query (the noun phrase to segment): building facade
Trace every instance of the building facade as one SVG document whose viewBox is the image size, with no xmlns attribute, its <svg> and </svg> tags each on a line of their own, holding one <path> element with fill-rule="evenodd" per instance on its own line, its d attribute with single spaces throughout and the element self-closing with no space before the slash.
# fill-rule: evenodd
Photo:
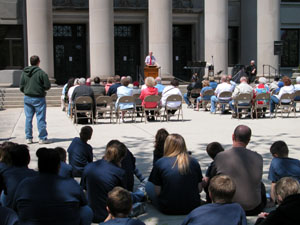
<svg viewBox="0 0 300 225">
<path fill-rule="evenodd" d="M 115 74 L 132 76 L 133 80 L 138 80 L 143 74 L 144 60 L 149 50 L 153 51 L 161 68 L 160 76 L 164 79 L 168 79 L 174 76 L 182 80 L 189 80 L 191 76 L 191 71 L 184 68 L 189 62 L 204 61 L 215 65 L 215 72 L 220 71 L 224 74 L 230 73 L 233 66 L 237 64 L 249 65 L 251 59 L 256 60 L 259 74 L 270 68 L 280 69 L 282 74 L 291 74 L 292 69 L 299 66 L 300 22 L 300 0 L 145 0 L 14 0 L 8 1 L 0 0 L 0 83 L 10 83 L 17 86 L 22 68 L 28 65 L 28 58 L 34 54 L 39 55 L 41 59 L 41 66 L 48 74 L 51 79 L 58 84 L 64 84 L 71 77 L 92 77 L 99 76 L 104 79 Z M 274 55 L 274 41 L 283 41 L 282 56 Z"/>
</svg>

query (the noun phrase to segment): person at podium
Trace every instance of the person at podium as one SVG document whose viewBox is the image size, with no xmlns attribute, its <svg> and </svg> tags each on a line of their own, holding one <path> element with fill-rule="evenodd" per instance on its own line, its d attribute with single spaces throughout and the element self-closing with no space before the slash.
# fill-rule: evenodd
<svg viewBox="0 0 300 225">
<path fill-rule="evenodd" d="M 148 56 L 146 57 L 145 62 L 146 66 L 157 66 L 156 59 L 153 55 L 153 53 L 154 52 L 150 51 Z"/>
</svg>

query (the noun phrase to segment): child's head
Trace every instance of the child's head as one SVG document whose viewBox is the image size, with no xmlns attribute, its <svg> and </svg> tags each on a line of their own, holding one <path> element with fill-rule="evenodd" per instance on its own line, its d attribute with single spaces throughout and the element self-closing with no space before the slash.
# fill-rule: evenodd
<svg viewBox="0 0 300 225">
<path fill-rule="evenodd" d="M 17 145 L 14 147 L 10 148 L 9 153 L 11 160 L 12 165 L 18 167 L 27 167 L 30 161 L 30 156 L 28 148 L 26 145 Z"/>
<path fill-rule="evenodd" d="M 60 167 L 60 158 L 59 154 L 56 150 L 48 148 L 39 148 L 36 153 L 36 155 L 38 159 L 38 164 L 39 172 L 43 173 L 58 174 Z"/>
<path fill-rule="evenodd" d="M 300 187 L 299 183 L 296 179 L 289 177 L 285 177 L 283 178 L 282 178 L 277 182 L 275 186 L 275 190 L 277 201 L 279 204 L 287 197 L 291 195 L 298 194 L 300 193 Z"/>
<path fill-rule="evenodd" d="M 206 148 L 207 154 L 213 159 L 215 158 L 218 153 L 224 151 L 224 149 L 220 143 L 216 142 L 211 142 L 213 143 L 208 144 Z"/>
<path fill-rule="evenodd" d="M 106 146 L 106 150 L 105 152 L 104 159 L 109 162 L 113 163 L 117 165 L 120 165 L 121 162 L 125 157 L 127 153 L 127 147 L 121 142 L 117 140 L 111 140 Z"/>
<path fill-rule="evenodd" d="M 10 149 L 11 149 L 17 146 L 18 144 L 12 142 L 6 141 L 8 142 L 3 142 L 0 146 L 0 161 L 6 164 L 6 165 L 10 165 L 12 164 L 10 155 L 9 153 Z"/>
<path fill-rule="evenodd" d="M 283 141 L 277 141 L 275 142 L 271 145 L 270 150 L 271 154 L 275 157 L 284 158 L 284 157 L 288 157 L 289 150 L 287 144 Z"/>
<path fill-rule="evenodd" d="M 66 162 L 66 150 L 64 148 L 60 147 L 57 147 L 53 150 L 55 150 L 59 153 L 60 159 L 62 162 Z"/>
<path fill-rule="evenodd" d="M 209 189 L 208 187 L 210 197 L 211 197 L 213 203 L 231 203 L 233 197 L 235 193 L 236 189 L 235 183 L 233 181 L 229 176 L 225 175 L 218 175 L 214 177 L 213 177 L 210 182 Z"/>
<path fill-rule="evenodd" d="M 121 187 L 114 187 L 113 190 L 108 193 L 107 205 L 107 209 L 109 213 L 111 213 L 113 217 L 119 218 L 123 218 L 128 216 L 131 210 L 132 206 L 132 201 L 130 192 Z"/>
<path fill-rule="evenodd" d="M 93 131 L 92 127 L 88 126 L 85 126 L 81 128 L 80 135 L 80 139 L 84 142 L 86 142 L 91 139 Z"/>
</svg>

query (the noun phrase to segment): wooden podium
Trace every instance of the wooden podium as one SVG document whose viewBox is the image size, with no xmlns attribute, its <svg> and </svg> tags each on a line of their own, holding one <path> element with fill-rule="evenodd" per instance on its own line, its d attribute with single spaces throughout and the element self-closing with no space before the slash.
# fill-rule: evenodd
<svg viewBox="0 0 300 225">
<path fill-rule="evenodd" d="M 158 78 L 159 72 L 159 67 L 155 66 L 145 66 L 144 69 L 144 78 L 146 79 L 148 77 L 153 77 L 155 79 L 157 76 Z"/>
</svg>

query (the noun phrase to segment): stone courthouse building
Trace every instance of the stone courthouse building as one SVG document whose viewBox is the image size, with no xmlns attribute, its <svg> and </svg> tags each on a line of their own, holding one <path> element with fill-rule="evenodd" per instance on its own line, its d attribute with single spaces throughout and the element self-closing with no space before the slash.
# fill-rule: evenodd
<svg viewBox="0 0 300 225">
<path fill-rule="evenodd" d="M 280 64 L 282 73 L 290 74 L 292 69 L 299 66 L 300 0 L 0 0 L 0 83 L 18 85 L 20 74 L 23 67 L 28 65 L 28 58 L 35 53 L 41 57 L 41 66 L 57 84 L 63 84 L 71 77 L 92 77 L 99 76 L 104 79 L 114 74 L 129 75 L 136 81 L 143 74 L 144 60 L 150 49 L 153 53 L 161 67 L 161 75 L 163 79 L 174 76 L 184 80 L 189 80 L 192 72 L 183 68 L 191 61 L 206 61 L 215 65 L 215 71 L 223 70 L 224 74 L 229 73 L 234 65 L 239 64 L 249 65 L 250 60 L 254 59 L 257 63 L 258 73 L 262 73 L 264 64 L 277 69 Z M 281 58 L 274 54 L 274 41 L 283 41 L 283 50 Z"/>
</svg>

